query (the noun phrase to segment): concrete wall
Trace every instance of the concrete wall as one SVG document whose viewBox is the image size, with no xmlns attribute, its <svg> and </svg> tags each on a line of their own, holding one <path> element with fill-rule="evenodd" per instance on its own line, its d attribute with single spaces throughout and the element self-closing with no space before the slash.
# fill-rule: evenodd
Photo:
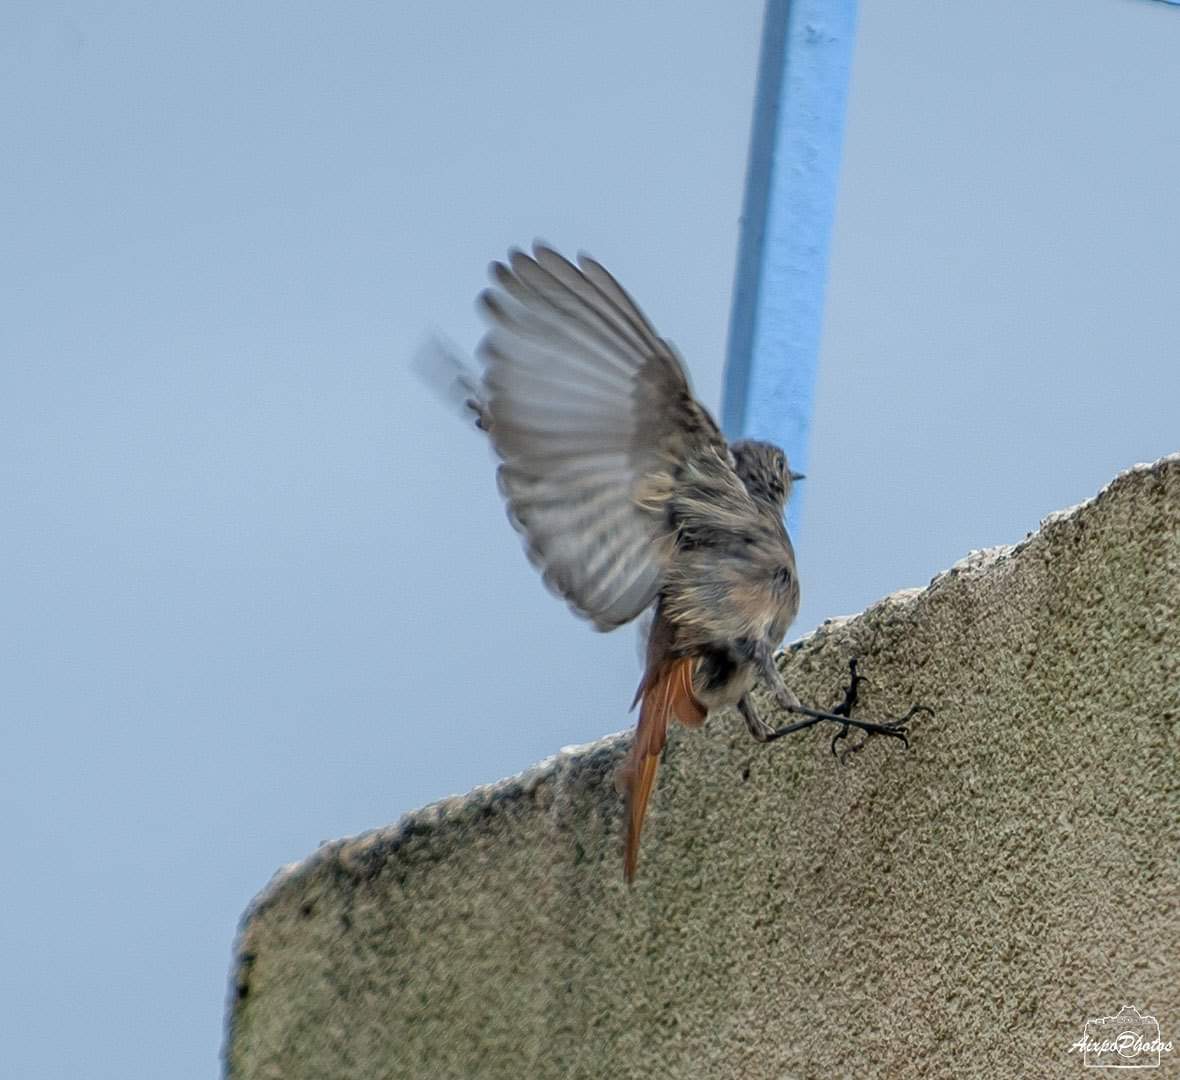
<svg viewBox="0 0 1180 1080">
<path fill-rule="evenodd" d="M 331 844 L 276 877 L 243 918 L 231 990 L 226 1056 L 228 1075 L 242 1080 L 359 1078 L 726 1077 L 1081 1077 L 1082 1057 L 1070 1050 L 1088 1018 L 1112 1015 L 1127 1003 L 1155 1016 L 1177 1049 L 1159 1076 L 1180 1071 L 1180 455 L 1124 473 L 1094 500 L 1051 518 L 1021 545 L 974 554 L 921 589 L 897 594 L 790 647 L 781 660 L 787 682 L 809 702 L 837 701 L 851 655 L 870 679 L 859 715 L 894 713 L 919 700 L 938 711 L 914 723 L 911 751 L 877 738 L 842 768 L 828 752 L 829 731 L 815 730 L 764 748 L 752 742 L 734 713 L 713 716 L 703 731 L 674 731 L 659 778 L 634 889 L 621 883 L 621 806 L 611 781 L 628 739 L 619 735 L 555 758 L 524 775 L 411 814 L 395 826 Z"/>
</svg>

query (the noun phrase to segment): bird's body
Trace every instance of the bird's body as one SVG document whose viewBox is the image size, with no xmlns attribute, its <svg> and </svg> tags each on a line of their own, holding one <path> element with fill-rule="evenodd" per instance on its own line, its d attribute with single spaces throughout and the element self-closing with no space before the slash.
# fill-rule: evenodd
<svg viewBox="0 0 1180 1080">
<path fill-rule="evenodd" d="M 759 674 L 759 657 L 778 645 L 798 612 L 799 594 L 793 550 L 781 518 L 791 478 L 784 454 L 771 444 L 743 441 L 724 456 L 714 450 L 681 463 L 663 507 L 672 547 L 667 555 L 648 639 L 645 672 L 635 699 L 640 705 L 640 720 L 630 754 L 620 777 L 629 802 L 625 870 L 628 881 L 634 876 L 643 819 L 670 718 L 693 726 L 703 722 L 709 711 L 745 702 Z"/>
<path fill-rule="evenodd" d="M 645 670 L 636 698 L 641 710 L 636 736 L 619 778 L 628 801 L 625 878 L 633 879 L 644 815 L 670 719 L 698 726 L 711 710 L 737 704 L 754 736 L 765 741 L 779 734 L 757 716 L 748 695 L 760 675 L 768 681 L 782 707 L 820 719 L 841 718 L 805 709 L 783 684 L 771 657 L 799 610 L 799 592 L 794 553 L 782 519 L 794 475 L 781 449 L 752 439 L 728 444 L 708 411 L 694 398 L 681 359 L 604 267 L 584 255 L 574 264 L 541 244 L 531 256 L 513 250 L 506 264 L 491 264 L 493 287 L 480 295 L 480 307 L 491 325 L 479 349 L 483 378 L 468 385 L 469 404 L 501 460 L 499 482 L 512 520 L 547 585 L 600 631 L 614 629 L 654 606 Z"/>
</svg>

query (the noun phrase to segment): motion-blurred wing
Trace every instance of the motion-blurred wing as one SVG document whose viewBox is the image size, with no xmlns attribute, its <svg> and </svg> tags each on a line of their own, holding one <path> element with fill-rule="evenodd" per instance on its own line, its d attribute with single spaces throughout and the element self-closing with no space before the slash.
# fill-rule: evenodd
<svg viewBox="0 0 1180 1080">
<path fill-rule="evenodd" d="M 601 264 L 581 255 L 576 266 L 549 248 L 537 245 L 532 258 L 518 250 L 490 268 L 494 287 L 480 295 L 481 308 L 491 325 L 478 351 L 485 366 L 482 405 L 493 446 L 502 460 L 499 477 L 513 523 L 522 532 L 529 557 L 542 572 L 546 584 L 602 631 L 631 620 L 653 602 L 670 545 L 663 508 L 679 463 L 698 453 L 727 455 L 726 444 L 711 417 L 693 398 L 686 374 L 672 347 L 660 338 L 636 304 Z"/>
</svg>

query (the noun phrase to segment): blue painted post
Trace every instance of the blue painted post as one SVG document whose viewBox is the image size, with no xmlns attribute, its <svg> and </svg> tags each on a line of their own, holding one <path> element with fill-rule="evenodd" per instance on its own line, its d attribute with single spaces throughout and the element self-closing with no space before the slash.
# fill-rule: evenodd
<svg viewBox="0 0 1180 1080">
<path fill-rule="evenodd" d="M 856 13 L 856 0 L 768 0 L 765 15 L 724 385 L 722 420 L 727 436 L 763 438 L 783 446 L 795 471 L 807 472 L 809 432 L 821 330 L 829 243 L 835 203 Z M 788 509 L 788 524 L 797 530 L 800 502 L 797 492 Z"/>
</svg>

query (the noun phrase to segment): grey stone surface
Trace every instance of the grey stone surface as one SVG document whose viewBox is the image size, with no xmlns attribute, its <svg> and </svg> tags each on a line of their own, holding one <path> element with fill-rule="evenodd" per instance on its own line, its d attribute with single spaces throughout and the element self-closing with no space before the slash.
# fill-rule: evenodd
<svg viewBox="0 0 1180 1080">
<path fill-rule="evenodd" d="M 237 946 L 225 1050 L 228 1075 L 241 1080 L 551 1077 L 1081 1077 L 1084 1068 L 1071 1048 L 1087 1021 L 1131 1004 L 1156 1017 L 1177 1048 L 1158 1075 L 1180 1074 L 1180 455 L 1124 473 L 1093 500 L 1050 518 L 1021 545 L 974 553 L 921 589 L 894 594 L 851 620 L 834 620 L 783 654 L 785 680 L 810 702 L 836 701 L 852 654 L 869 677 L 860 715 L 895 714 L 922 700 L 938 712 L 914 723 L 911 751 L 877 738 L 842 768 L 828 751 L 829 732 L 813 731 L 766 748 L 752 743 L 735 713 L 712 716 L 703 731 L 673 732 L 645 833 L 639 880 L 630 891 L 621 882 L 620 802 L 611 784 L 627 735 L 564 753 L 521 776 L 411 814 L 395 826 L 326 845 L 302 863 L 281 871 L 246 913 Z"/>
</svg>

